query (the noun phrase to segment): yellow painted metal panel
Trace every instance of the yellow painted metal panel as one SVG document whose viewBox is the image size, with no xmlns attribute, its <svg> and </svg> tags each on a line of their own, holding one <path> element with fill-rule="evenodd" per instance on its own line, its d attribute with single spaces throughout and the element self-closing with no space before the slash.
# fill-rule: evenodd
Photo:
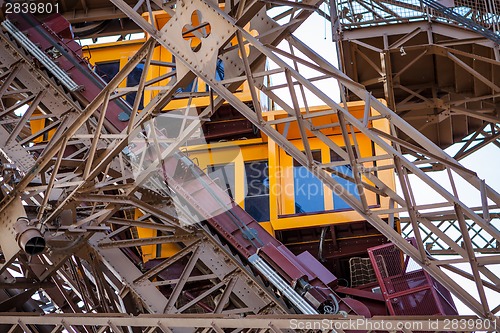
<svg viewBox="0 0 500 333">
<path fill-rule="evenodd" d="M 270 234 L 274 237 L 275 235 L 274 230 L 271 223 L 269 222 L 261 222 L 260 225 Z"/>
</svg>

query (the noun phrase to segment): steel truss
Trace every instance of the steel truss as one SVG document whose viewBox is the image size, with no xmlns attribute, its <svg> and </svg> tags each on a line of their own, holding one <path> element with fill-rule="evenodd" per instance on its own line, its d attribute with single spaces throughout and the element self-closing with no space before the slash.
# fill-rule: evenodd
<svg viewBox="0 0 500 333">
<path fill-rule="evenodd" d="M 223 83 L 215 80 L 212 70 L 206 69 L 214 66 L 207 61 L 193 62 L 189 56 L 193 51 L 182 52 L 180 35 L 158 31 L 122 2 L 115 0 L 115 4 L 163 46 L 168 49 L 189 68 L 212 87 L 219 100 L 223 98 L 237 109 L 299 162 L 308 168 L 385 235 L 394 242 L 442 283 L 462 296 L 462 300 L 486 315 L 484 306 L 487 302 L 482 283 L 478 287 L 482 305 L 465 294 L 463 289 L 446 276 L 445 271 L 439 268 L 439 261 L 428 257 L 423 246 L 417 251 L 406 242 L 379 216 L 407 211 L 416 231 L 420 223 L 431 229 L 433 225 L 419 215 L 429 208 L 453 208 L 458 219 L 471 218 L 498 240 L 498 230 L 468 208 L 458 199 L 459 193 L 454 184 L 456 177 L 464 179 L 478 190 L 478 196 L 482 192 L 495 203 L 499 195 L 479 181 L 475 175 L 461 166 L 381 103 L 364 90 L 362 86 L 353 82 L 304 44 L 292 36 L 287 39 L 291 52 L 264 45 L 266 36 L 253 38 L 245 29 L 233 24 L 234 20 L 218 9 L 211 7 L 211 11 L 218 13 L 217 26 L 226 26 L 228 38 L 235 33 L 241 45 L 244 39 L 251 45 L 250 60 L 243 56 L 239 63 L 228 55 L 221 57 L 243 70 L 251 88 L 263 93 L 288 112 L 289 117 L 279 122 L 294 124 L 301 130 L 305 152 L 301 152 L 288 143 L 286 137 L 274 127 L 276 123 L 263 121 L 258 101 L 254 101 L 254 111 L 237 99 Z M 312 125 L 313 114 L 302 116 L 298 112 L 300 96 L 307 108 L 308 104 L 306 92 L 316 96 L 333 109 L 332 114 L 338 114 L 338 123 L 332 125 L 340 126 L 345 142 L 355 142 L 356 132 L 362 133 L 371 139 L 375 145 L 386 151 L 388 164 L 396 169 L 405 193 L 403 197 L 393 193 L 387 193 L 400 207 L 385 212 L 367 208 L 363 193 L 369 190 L 362 185 L 361 175 L 383 188 L 373 170 L 366 169 L 362 162 L 354 160 L 354 152 L 347 147 L 347 153 Z M 362 190 L 360 201 L 344 191 L 339 191 L 338 185 L 325 169 L 329 166 L 313 163 L 309 149 L 306 131 L 311 132 L 346 160 L 343 164 L 350 164 L 355 171 L 356 181 Z M 367 109 L 364 119 L 356 119 L 344 108 L 319 89 L 313 83 L 334 78 L 342 88 L 356 94 L 369 106 L 391 120 L 391 134 L 386 134 L 367 127 L 371 119 Z M 422 207 L 414 202 L 411 185 L 408 181 L 408 173 L 415 174 L 444 199 L 442 203 Z M 461 255 L 464 262 L 470 262 L 475 275 L 479 278 L 479 269 L 495 281 L 495 276 L 481 264 L 477 265 L 476 260 L 485 260 L 474 256 L 468 236 L 465 243 L 467 249 L 463 249 L 443 234 L 443 241 Z M 435 182 L 417 166 L 434 161 L 448 170 L 454 191 L 451 193 Z M 253 72 L 250 64 L 253 50 L 255 57 L 262 55 L 279 66 L 277 71 Z M 412 137 L 419 146 L 410 145 L 395 137 L 396 129 Z M 271 82 L 283 82 L 282 77 L 286 83 L 265 86 L 256 79 L 262 75 L 269 75 Z M 401 147 L 411 150 L 419 156 L 419 160 L 411 160 L 401 154 Z M 205 4 L 193 2 L 187 9 L 179 8 L 178 18 L 186 16 L 185 12 Z M 299 65 L 315 70 L 317 76 L 303 77 Z M 289 17 L 290 22 L 303 13 L 303 9 Z M 212 45 L 207 45 L 198 52 L 207 52 Z M 231 77 L 232 71 L 229 65 L 227 79 L 236 80 Z M 274 90 L 286 90 L 278 97 Z M 420 233 L 415 233 L 421 245 L 422 241 Z M 211 16 L 207 15 L 204 20 L 211 22 Z M 484 282 L 492 288 L 495 283 Z M 228 54 L 223 48 L 219 54 Z M 299 51 L 304 57 L 295 56 Z M 392 141 L 393 146 L 389 145 L 386 140 Z M 163 155 L 170 153 L 168 148 Z M 252 28 L 259 31 L 258 26 Z"/>
<path fill-rule="evenodd" d="M 430 219 L 430 223 L 434 224 L 433 230 L 440 230 L 454 240 L 458 244 L 462 244 L 463 239 L 458 222 L 453 214 L 446 214 L 445 211 L 442 215 L 432 213 L 421 217 Z M 498 253 L 499 249 L 499 243 L 493 238 L 485 238 L 481 228 L 471 220 L 466 220 L 467 229 L 470 231 L 470 237 L 474 252 L 479 253 Z M 434 232 L 422 226 L 419 229 L 422 234 L 426 250 L 433 255 L 452 255 L 455 253 L 448 246 L 440 241 L 439 237 L 436 237 Z M 409 218 L 401 218 L 400 222 L 402 234 L 407 237 L 413 237 L 413 229 Z M 486 218 L 491 220 L 493 224 L 497 223 L 499 217 L 498 212 L 492 212 L 486 211 L 490 216 Z M 479 215 L 484 216 L 482 212 L 482 208 L 473 208 Z"/>
<path fill-rule="evenodd" d="M 10 332 L 14 332 L 17 327 L 28 333 L 34 332 L 29 328 L 33 325 L 43 325 L 55 332 L 67 331 L 76 333 L 85 332 L 92 329 L 96 332 L 136 332 L 161 332 L 165 333 L 178 332 L 188 328 L 195 328 L 197 332 L 213 332 L 218 333 L 226 331 L 237 332 L 250 332 L 275 333 L 295 331 L 306 332 L 316 332 L 321 329 L 342 332 L 353 329 L 363 331 L 380 330 L 390 330 L 397 333 L 402 332 L 408 333 L 421 331 L 446 332 L 451 330 L 459 332 L 492 331 L 496 328 L 495 323 L 485 320 L 478 320 L 473 317 L 463 317 L 455 321 L 445 317 L 438 317 L 431 319 L 412 317 L 404 317 L 400 319 L 376 318 L 367 319 L 360 317 L 344 318 L 337 316 L 282 316 L 278 318 L 274 316 L 254 316 L 243 318 L 226 317 L 206 315 L 205 316 L 187 315 L 170 316 L 162 315 L 150 315 L 132 316 L 128 315 L 102 316 L 90 314 L 75 315 L 55 315 L 38 317 L 20 314 L 15 314 L 20 316 L 0 317 L 4 327 Z"/>
<path fill-rule="evenodd" d="M 498 40 L 498 1 L 445 1 L 441 3 L 434 1 L 375 1 L 371 7 L 367 1 L 339 0 L 331 7 L 329 15 L 334 29 L 334 39 L 340 43 L 342 68 L 354 80 L 367 86 L 377 96 L 386 98 L 388 106 L 441 147 L 445 148 L 454 143 L 466 140 L 464 146 L 453 158 L 460 160 L 493 141 L 496 145 L 496 127 L 498 123 L 498 108 L 497 97 L 499 90 L 496 75 L 500 58 Z M 443 7 L 444 12 L 428 7 L 430 3 Z M 363 74 L 356 64 L 364 66 Z M 401 134 L 405 140 L 412 140 Z"/>
<path fill-rule="evenodd" d="M 36 217 L 39 227 L 53 234 L 48 243 L 56 250 L 27 260 L 21 253 L 8 259 L 2 270 L 4 274 L 20 269 L 32 284 L 53 283 L 60 288 L 43 289 L 59 311 L 79 313 L 77 317 L 65 317 L 64 322 L 56 316 L 24 317 L 14 323 L 10 317 L 1 318 L 2 322 L 23 326 L 28 324 L 55 325 L 54 331 L 74 325 L 85 325 L 81 312 L 174 313 L 196 306 L 204 308 L 204 312 L 223 313 L 225 299 L 229 298 L 236 314 L 284 313 L 289 311 L 236 259 L 231 258 L 220 241 L 203 228 L 193 227 L 189 207 L 180 210 L 161 181 L 158 168 L 193 135 L 203 121 L 225 102 L 230 104 L 296 160 L 310 170 L 358 213 L 360 218 L 368 221 L 482 318 L 493 318 L 500 310 L 494 299 L 486 296 L 486 288 L 498 295 L 500 280 L 489 267 L 500 262 L 498 255 L 480 256 L 475 255 L 466 219 L 471 221 L 498 243 L 500 234 L 487 215 L 479 214 L 460 200 L 464 190 L 454 185 L 459 178 L 471 186 L 467 189 L 483 199 L 484 212 L 492 205 L 500 205 L 500 195 L 375 98 L 360 84 L 354 82 L 294 36 L 293 31 L 320 5 L 318 1 L 288 2 L 277 22 L 268 16 L 262 2 L 227 3 L 224 11 L 212 2 L 200 0 L 179 1 L 175 7 L 156 1 L 145 1 L 168 12 L 173 17 L 160 31 L 122 0 L 111 1 L 149 35 L 148 39 L 137 53 L 96 98 L 84 106 L 29 60 L 29 56 L 4 33 L 0 34 L 2 45 L 0 70 L 2 110 L 1 147 L 5 162 L 15 163 L 17 170 L 4 170 L 2 212 L 22 198 L 28 213 Z M 151 129 L 150 124 L 174 97 L 193 98 L 177 91 L 197 77 L 209 84 L 211 104 L 193 117 L 192 105 L 180 113 L 184 118 L 179 134 L 174 137 Z M 156 91 L 150 102 L 138 113 L 138 98 L 131 109 L 129 126 L 119 134 L 106 124 L 103 110 L 118 96 L 117 87 L 140 62 L 144 62 L 144 72 L 136 90 L 139 96 L 148 87 Z M 135 246 L 160 242 L 178 242 L 184 250 L 159 266 L 166 269 L 177 262 L 186 267 L 176 278 L 159 282 L 149 278 L 161 276 L 161 271 L 145 267 L 141 273 L 133 262 Z M 308 141 L 311 134 L 344 159 L 334 165 L 351 165 L 360 195 L 358 200 L 332 178 L 329 170 L 333 165 L 314 162 Z M 166 47 L 177 59 L 176 69 L 159 82 L 146 82 L 153 51 L 159 47 Z M 198 9 L 212 29 L 195 52 L 183 38 L 183 27 L 191 27 L 191 14 Z M 309 111 L 313 96 L 332 109 L 321 114 L 333 117 L 331 127 L 338 129 L 344 141 L 339 145 L 325 136 L 325 129 L 314 127 L 314 118 L 320 114 Z M 121 331 L 120 326 L 135 325 L 155 331 L 162 319 L 149 323 L 147 317 L 99 319 L 95 315 L 92 325 L 102 325 L 98 331 Z M 331 90 L 317 87 L 322 82 L 356 95 L 366 103 L 364 116 L 357 120 L 346 108 L 345 99 L 340 103 L 333 100 Z M 22 104 L 14 104 L 13 99 L 42 110 L 41 118 L 50 119 L 51 124 L 34 135 L 26 129 L 28 116 L 16 117 L 13 112 Z M 452 261 L 440 260 L 426 254 L 421 227 L 431 230 L 458 258 Z M 450 211 L 463 235 L 460 245 L 432 223 L 434 216 Z M 130 146 L 138 137 L 145 137 L 153 152 L 135 175 Z M 391 225 L 398 214 L 407 213 L 420 249 L 413 248 Z M 260 92 L 289 113 L 285 119 L 263 119 L 259 98 Z M 410 174 L 416 176 L 439 201 L 431 204 L 415 202 Z M 438 165 L 448 172 L 451 190 L 433 180 L 420 167 L 429 164 Z M 134 225 L 160 231 L 165 238 L 130 240 L 130 229 Z M 229 272 L 212 267 L 197 254 L 196 247 L 202 247 L 234 269 Z M 378 177 L 385 170 L 396 170 L 404 195 L 399 195 Z M 368 207 L 365 196 L 369 192 L 388 197 L 393 203 L 389 209 Z M 379 153 L 377 158 L 360 155 L 357 137 L 366 136 Z M 250 107 L 232 94 L 244 81 L 251 89 L 253 102 Z M 292 126 L 300 129 L 304 151 L 299 150 L 287 140 L 286 129 Z M 201 319 L 202 323 L 191 321 L 182 325 L 210 328 L 218 332 L 229 323 Z M 190 297 L 186 282 L 205 279 L 203 296 Z M 473 292 L 455 282 L 450 276 L 459 272 L 476 286 Z M 225 63 L 225 77 L 221 82 L 215 79 L 215 68 L 218 57 Z M 52 128 L 56 129 L 51 141 L 35 145 L 34 141 Z M 370 126 L 382 118 L 391 124 L 385 132 Z M 244 291 L 254 296 L 247 305 L 237 294 Z M 452 263 L 469 263 L 469 271 L 455 270 Z M 158 291 L 161 284 L 171 286 L 170 298 Z M 220 293 L 212 305 L 204 302 L 216 289 Z M 400 139 L 397 133 L 405 133 L 415 141 L 411 144 Z M 186 304 L 174 304 L 181 292 L 186 298 Z M 265 69 L 265 59 L 276 65 L 275 69 Z M 145 214 L 139 219 L 133 215 L 137 207 Z M 263 330 L 274 329 L 265 318 Z M 127 257 L 116 248 L 129 248 Z M 248 328 L 260 324 L 241 321 Z M 276 326 L 278 330 L 290 328 L 283 323 Z M 305 105 L 306 113 L 300 114 L 300 104 Z M 162 330 L 170 332 L 168 320 Z M 288 49 L 276 47 L 283 41 Z M 259 32 L 255 38 L 248 30 Z M 402 154 L 403 149 L 414 157 Z"/>
<path fill-rule="evenodd" d="M 102 179 L 87 183 L 81 176 L 87 171 L 74 168 L 83 161 L 76 157 L 85 152 L 92 152 L 86 160 L 91 162 L 97 150 L 113 143 L 109 138 L 120 138 L 122 135 L 112 134 L 104 128 L 101 115 L 85 123 L 88 127 L 75 128 L 73 139 L 55 133 L 54 138 L 63 138 L 61 144 L 41 143 L 35 148 L 22 149 L 23 141 L 32 142 L 54 127 L 32 134 L 28 120 L 37 106 L 45 113 L 33 119 L 48 119 L 57 125 L 83 123 L 82 106 L 37 68 L 22 57 L 26 55 L 7 36 L 1 35 L 4 46 L 2 54 L 2 66 L 13 69 L 4 73 L 8 79 L 3 101 L 13 105 L 5 109 L 2 129 L 7 135 L 12 128 L 8 124 L 15 123 L 15 134 L 3 136 L 3 179 L 2 183 L 6 205 L 3 214 L 22 216 L 23 212 L 8 210 L 22 199 L 27 203 L 28 217 L 49 217 L 40 227 L 49 234 L 50 252 L 29 258 L 21 252 L 8 257 L 4 247 L 3 254 L 7 262 L 2 265 L 1 274 L 5 281 L 1 288 L 11 291 L 20 290 L 24 292 L 9 293 L 2 307 L 4 311 L 13 306 L 20 308 L 39 287 L 43 289 L 43 306 L 31 304 L 33 311 L 58 311 L 74 313 L 91 312 L 118 313 L 160 313 L 207 312 L 229 314 L 287 313 L 289 309 L 274 293 L 210 233 L 202 237 L 191 228 L 181 228 L 169 198 L 143 188 L 136 191 L 141 194 L 140 200 L 132 195 L 113 196 L 102 194 L 115 188 L 127 189 L 131 186 L 126 182 L 133 177 L 130 165 L 125 162 L 121 153 L 97 173 Z M 139 245 L 177 243 L 187 246 L 181 252 L 158 266 L 137 268 L 139 260 L 135 251 Z M 134 226 L 151 229 L 166 236 L 150 239 L 128 239 Z M 89 222 L 109 211 L 102 209 L 106 205 L 121 214 L 121 218 L 109 218 L 104 225 Z M 73 204 L 56 204 L 60 191 L 72 191 Z M 44 161 L 45 165 L 36 163 L 32 152 L 49 151 L 54 148 L 54 157 L 38 156 L 37 162 Z M 14 111 L 29 103 L 28 109 L 20 122 Z M 135 209 L 139 209 L 146 214 L 138 219 L 133 219 Z M 158 289 L 170 290 L 177 295 L 168 298 Z M 193 283 L 202 286 L 202 293 L 198 290 L 190 294 Z M 167 269 L 173 269 L 169 279 L 160 278 Z M 73 153 L 63 157 L 64 149 L 72 149 Z M 9 74 L 14 72 L 16 64 L 22 64 L 14 76 Z M 101 134 L 98 140 L 90 140 L 96 132 Z M 62 209 L 62 214 L 53 215 L 56 209 Z M 182 269 L 185 261 L 189 262 L 188 269 Z M 39 168 L 40 172 L 30 173 L 33 168 Z M 21 102 L 10 101 L 11 95 Z M 99 190 L 84 188 L 97 186 Z M 76 188 L 84 189 L 78 194 Z M 24 177 L 26 183 L 19 182 Z"/>
<path fill-rule="evenodd" d="M 498 41 L 481 34 L 472 26 L 464 26 L 470 30 L 447 26 L 442 23 L 460 24 L 443 13 L 425 6 L 426 1 L 377 1 L 373 7 L 367 6 L 367 1 L 337 1 L 331 9 L 334 36 L 341 50 L 341 62 L 344 72 L 356 81 L 366 85 L 375 96 L 386 98 L 388 106 L 435 143 L 444 149 L 455 142 L 462 146 L 453 156 L 459 161 L 491 143 L 498 145 L 498 107 L 497 96 L 499 89 L 495 73 L 500 69 L 499 64 Z M 453 10 L 493 33 L 498 33 L 498 3 L 491 1 L 456 1 L 447 3 Z M 479 231 L 471 235 L 479 242 L 473 242 L 474 251 L 487 253 L 496 250 L 497 246 L 488 235 Z M 432 254 L 447 253 L 449 248 L 434 241 L 434 234 L 426 228 L 420 228 Z M 436 218 L 435 222 L 443 230 L 455 230 L 456 220 Z M 404 234 L 412 228 L 408 219 L 402 219 Z M 398 132 L 400 138 L 411 142 L 413 138 Z M 425 170 L 433 171 L 441 168 L 436 165 L 428 165 Z M 410 18 L 412 23 L 403 23 Z M 469 228 L 475 228 L 473 221 Z"/>
<path fill-rule="evenodd" d="M 454 157 L 459 160 L 491 142 L 496 142 L 498 118 L 497 96 L 500 90 L 494 74 L 498 71 L 498 52 L 492 42 L 465 31 L 454 31 L 445 27 L 422 22 L 383 29 L 388 35 L 379 38 L 382 27 L 365 31 L 365 29 L 344 32 L 340 43 L 343 54 L 344 67 L 351 77 L 370 88 L 376 96 L 384 96 L 389 106 L 433 141 L 444 148 L 463 139 L 469 139 Z M 435 76 L 426 68 L 424 78 L 410 83 L 409 78 L 417 72 L 423 70 L 422 64 L 435 68 Z M 350 60 L 359 65 L 364 64 L 368 66 L 365 73 L 357 73 L 358 69 L 356 65 L 346 65 Z M 370 35 L 378 40 L 375 44 L 384 43 L 383 47 L 365 44 Z M 447 42 L 441 40 L 443 35 L 458 39 Z M 397 41 L 391 43 L 388 36 L 397 37 Z M 410 138 L 401 133 L 402 138 L 411 142 Z M 471 81 L 471 86 L 464 83 Z"/>
</svg>

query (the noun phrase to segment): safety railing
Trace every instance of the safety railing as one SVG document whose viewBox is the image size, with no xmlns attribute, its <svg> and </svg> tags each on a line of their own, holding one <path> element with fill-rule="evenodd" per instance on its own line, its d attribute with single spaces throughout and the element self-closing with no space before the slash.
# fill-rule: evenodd
<svg viewBox="0 0 500 333">
<path fill-rule="evenodd" d="M 500 1 L 496 0 L 335 0 L 337 18 L 343 30 L 395 23 L 402 23 L 421 20 L 431 20 L 455 24 L 471 29 L 496 42 L 500 43 Z"/>
</svg>

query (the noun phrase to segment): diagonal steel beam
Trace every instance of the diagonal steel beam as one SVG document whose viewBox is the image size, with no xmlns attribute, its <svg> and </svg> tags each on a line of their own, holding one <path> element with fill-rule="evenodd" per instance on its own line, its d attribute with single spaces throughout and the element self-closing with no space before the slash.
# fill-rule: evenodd
<svg viewBox="0 0 500 333">
<path fill-rule="evenodd" d="M 189 56 L 171 47 L 172 43 L 168 35 L 161 33 L 154 36 L 158 42 L 175 54 L 199 77 L 203 78 L 216 92 L 230 103 L 271 138 L 284 148 L 294 158 L 303 165 L 308 167 L 317 176 L 330 187 L 335 189 L 336 182 L 325 172 L 310 165 L 305 156 L 287 143 L 285 139 L 270 126 L 260 123 L 257 115 L 233 95 L 223 86 L 206 73 L 202 71 L 194 64 L 189 62 Z M 451 280 L 434 264 L 426 258 L 422 258 L 418 252 L 406 242 L 401 240 L 399 235 L 387 226 L 383 220 L 368 213 L 355 198 L 347 193 L 338 193 L 342 199 L 352 206 L 359 213 L 374 225 L 385 235 L 400 247 L 415 260 L 423 265 L 437 280 L 450 289 L 472 308 L 486 317 L 490 314 L 484 312 L 482 306 L 459 285 Z M 314 87 L 311 83 L 260 43 L 257 39 L 247 33 L 244 29 L 237 27 L 243 37 L 247 40 L 264 55 L 292 74 L 295 80 L 313 92 L 332 108 L 343 113 L 349 123 L 359 129 L 363 127 L 357 120 L 323 93 Z M 372 98 L 370 102 L 373 107 L 383 115 L 390 117 L 394 125 L 410 135 L 414 135 L 419 143 L 426 151 L 454 164 L 454 160 L 443 152 L 431 142 L 420 135 L 409 125 L 378 101 Z M 452 202 L 456 202 L 464 209 L 465 213 L 473 217 L 487 229 L 487 224 L 472 212 L 467 210 L 467 207 L 417 168 L 411 162 L 400 156 L 404 166 L 430 184 L 441 195 Z M 342 78 L 342 84 L 347 88 L 365 98 L 366 94 L 365 90 L 354 83 L 348 78 L 328 64 L 325 68 Z M 373 132 L 367 130 L 363 132 L 374 142 L 378 144 L 391 154 L 396 156 L 401 155 Z M 490 188 L 487 195 L 495 201 L 499 201 L 499 195 Z M 457 171 L 474 185 L 476 179 L 460 171 Z M 221 18 L 231 25 L 231 19 L 220 12 Z M 113 0 L 117 5 L 125 6 L 120 0 Z M 491 233 L 498 236 L 498 232 L 490 228 Z M 323 65 L 328 63 L 319 58 L 319 62 Z M 300 50 L 312 53 L 304 47 Z"/>
</svg>

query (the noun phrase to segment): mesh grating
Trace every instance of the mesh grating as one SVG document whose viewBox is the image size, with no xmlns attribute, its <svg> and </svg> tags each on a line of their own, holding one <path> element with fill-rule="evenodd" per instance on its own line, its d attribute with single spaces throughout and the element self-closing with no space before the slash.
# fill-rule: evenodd
<svg viewBox="0 0 500 333">
<path fill-rule="evenodd" d="M 433 297 L 432 291 L 429 289 L 417 292 L 390 299 L 390 300 L 393 305 L 395 315 L 428 315 L 429 313 L 434 314 L 440 314 L 439 309 Z M 427 306 L 420 306 L 424 304 Z"/>
<path fill-rule="evenodd" d="M 351 282 L 351 286 L 354 287 L 370 283 L 376 281 L 375 273 L 371 262 L 369 258 L 354 257 L 349 259 L 350 272 Z"/>
<path fill-rule="evenodd" d="M 420 0 L 393 1 L 349 0 L 337 0 L 337 10 L 340 20 L 344 27 L 360 27 L 370 25 L 374 25 L 383 24 L 405 20 L 409 18 L 424 18 L 425 12 Z"/>
</svg>

